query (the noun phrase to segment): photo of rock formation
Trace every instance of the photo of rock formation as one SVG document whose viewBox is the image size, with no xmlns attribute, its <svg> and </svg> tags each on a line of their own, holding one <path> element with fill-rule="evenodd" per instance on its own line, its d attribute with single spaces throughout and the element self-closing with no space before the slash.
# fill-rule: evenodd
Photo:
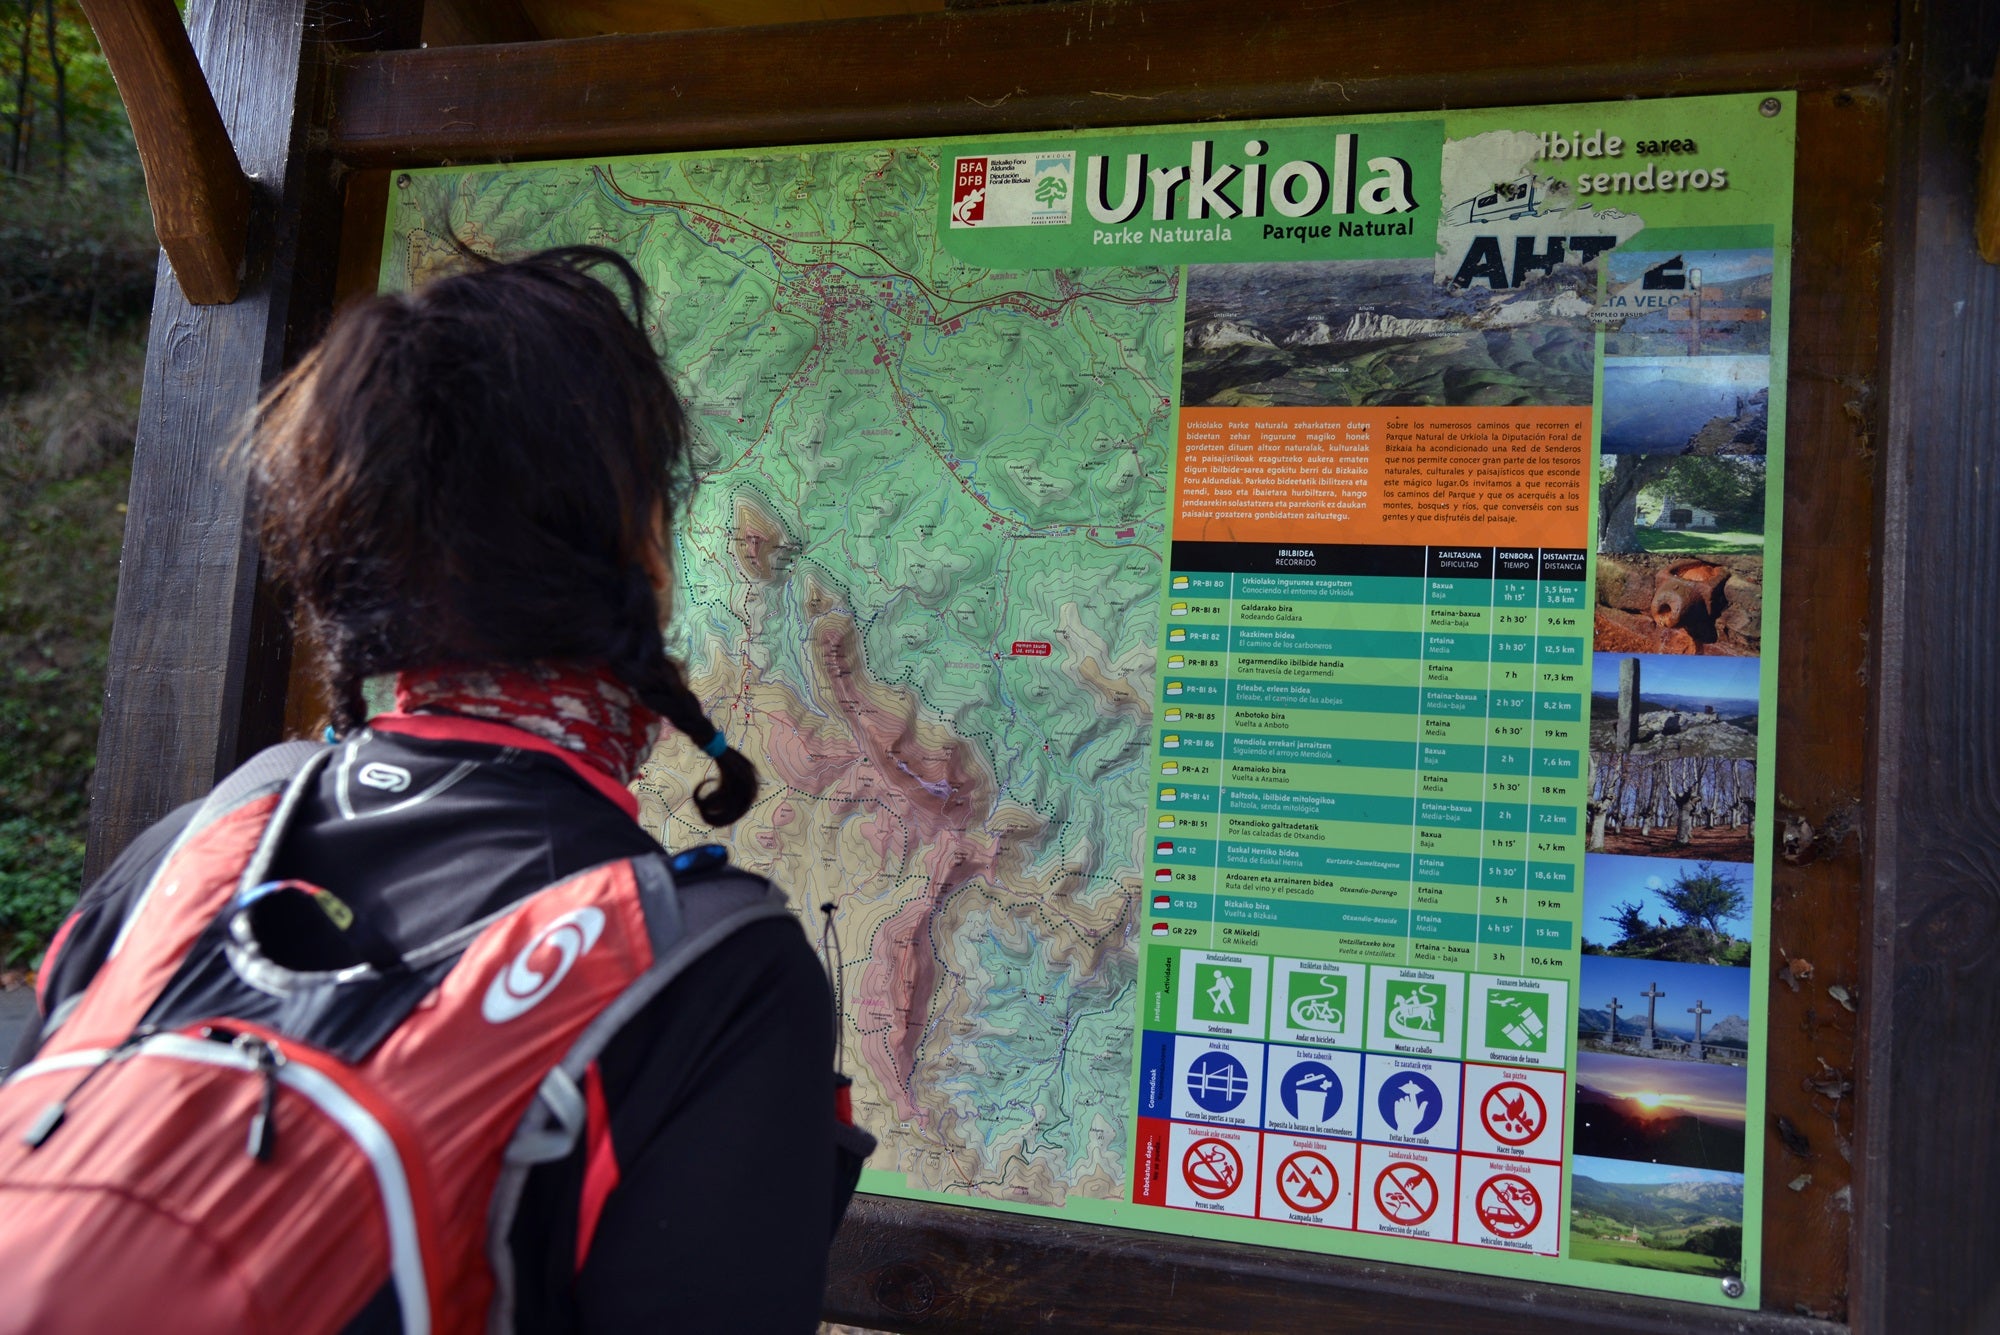
<svg viewBox="0 0 2000 1335">
<path fill-rule="evenodd" d="M 1764 453 L 1767 447 L 1770 358 L 1760 357 L 1607 358 L 1604 364 L 1601 447 L 1608 454 Z"/>
<path fill-rule="evenodd" d="M 1635 553 L 1598 556 L 1593 647 L 1602 652 L 1647 654 L 1757 656 L 1761 644 L 1763 557 L 1755 554 L 1691 555 L 1675 553 Z"/>
</svg>

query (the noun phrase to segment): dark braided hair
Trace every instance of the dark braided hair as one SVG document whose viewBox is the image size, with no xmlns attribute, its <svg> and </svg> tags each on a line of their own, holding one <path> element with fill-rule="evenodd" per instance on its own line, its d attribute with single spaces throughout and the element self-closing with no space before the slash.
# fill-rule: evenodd
<svg viewBox="0 0 2000 1335">
<path fill-rule="evenodd" d="M 317 646 L 335 728 L 345 732 L 363 721 L 362 681 L 376 673 L 449 665 L 569 661 L 604 665 L 698 747 L 717 735 L 680 668 L 664 651 L 653 571 L 665 569 L 668 528 L 693 490 L 686 417 L 643 327 L 644 283 L 629 263 L 609 249 L 579 246 L 549 250 L 511 263 L 485 263 L 405 295 L 383 295 L 345 309 L 320 345 L 266 395 L 245 446 L 266 556 L 295 598 L 304 636 Z M 756 797 L 758 775 L 748 759 L 730 748 L 694 798 L 704 820 L 717 827 L 738 820 Z M 626 303 L 592 271 L 609 270 L 625 289 Z"/>
</svg>

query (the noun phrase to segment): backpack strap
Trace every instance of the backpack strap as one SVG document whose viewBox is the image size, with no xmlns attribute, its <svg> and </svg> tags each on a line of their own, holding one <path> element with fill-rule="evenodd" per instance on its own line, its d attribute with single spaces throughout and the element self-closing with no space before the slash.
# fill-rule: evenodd
<svg viewBox="0 0 2000 1335">
<path fill-rule="evenodd" d="M 487 1251 L 495 1284 L 487 1318 L 490 1332 L 513 1332 L 516 1284 L 510 1238 L 526 1179 L 535 1166 L 565 1158 L 577 1145 L 587 1121 L 584 1073 L 622 1029 L 702 956 L 741 929 L 759 921 L 792 915 L 785 894 L 765 879 L 733 868 L 683 884 L 676 884 L 666 853 L 633 858 L 632 865 L 653 948 L 653 963 L 589 1024 L 558 1065 L 548 1072 L 507 1147 L 488 1213 Z"/>
<path fill-rule="evenodd" d="M 310 741 L 293 741 L 264 749 L 217 784 L 159 858 L 139 894 L 130 900 L 104 961 L 115 959 L 177 856 L 200 832 L 247 803 L 289 787 L 267 826 L 250 869 L 260 873 L 268 863 L 285 823 L 313 774 L 333 752 L 328 746 Z M 37 1044 L 45 1045 L 88 995 L 88 987 L 76 990 L 49 1013 L 41 1027 Z"/>
</svg>

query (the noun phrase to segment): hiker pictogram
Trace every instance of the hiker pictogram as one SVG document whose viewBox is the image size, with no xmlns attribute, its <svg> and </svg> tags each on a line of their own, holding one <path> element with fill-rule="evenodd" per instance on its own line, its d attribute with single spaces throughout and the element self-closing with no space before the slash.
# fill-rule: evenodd
<svg viewBox="0 0 2000 1335">
<path fill-rule="evenodd" d="M 1242 1179 L 1242 1160 L 1235 1148 L 1225 1141 L 1211 1137 L 1193 1142 L 1184 1154 L 1182 1164 L 1182 1177 L 1188 1188 L 1203 1199 L 1219 1200 L 1234 1193 Z"/>
</svg>

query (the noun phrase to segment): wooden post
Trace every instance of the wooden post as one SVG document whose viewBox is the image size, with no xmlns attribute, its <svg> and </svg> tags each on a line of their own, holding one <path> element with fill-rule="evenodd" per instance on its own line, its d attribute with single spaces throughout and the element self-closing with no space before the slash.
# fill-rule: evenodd
<svg viewBox="0 0 2000 1335">
<path fill-rule="evenodd" d="M 163 262 L 156 285 L 90 818 L 85 880 L 93 878 L 132 837 L 176 806 L 201 795 L 245 755 L 279 736 L 290 647 L 284 619 L 258 584 L 255 543 L 246 526 L 243 482 L 223 459 L 263 386 L 295 345 L 315 332 L 329 302 L 337 202 L 324 159 L 308 171 L 307 131 L 321 54 L 349 29 L 360 44 L 414 35 L 413 25 L 319 0 L 197 0 L 189 16 L 194 45 L 211 77 L 217 106 L 251 182 L 244 282 L 233 305 L 199 305 L 177 284 L 171 263 Z M 135 105 L 134 121 L 152 113 Z"/>
<path fill-rule="evenodd" d="M 1993 1330 L 2000 1321 L 2000 1290 L 1992 1260 L 2000 1251 L 2000 1213 L 1989 1200 L 2000 1171 L 1994 1126 L 2000 1074 L 1992 1053 L 2000 1027 L 2000 802 L 2000 645 L 1976 611 L 2000 583 L 1994 516 L 2000 513 L 2000 425 L 1993 398 L 2000 381 L 2000 269 L 1982 261 L 1974 241 L 1976 159 L 1987 75 L 2000 51 L 2000 8 L 1985 0 L 1928 0 L 1905 6 L 1890 159 L 1893 209 L 1886 222 L 1888 375 L 1883 440 L 1871 737 L 1874 761 L 1867 830 L 1872 948 L 1861 1006 L 1868 1081 L 1861 1086 L 1853 1321 L 1863 1331 Z"/>
<path fill-rule="evenodd" d="M 144 171 L 156 235 L 188 301 L 197 305 L 225 304 L 237 298 L 252 192 L 173 0 L 80 0 L 124 99 Z"/>
<path fill-rule="evenodd" d="M 1977 241 L 1982 258 L 1989 264 L 2000 264 L 2000 58 L 1996 58 L 1994 71 L 1988 85 L 1984 130 L 1980 150 L 1980 172 L 1977 190 L 1978 207 L 1975 222 Z"/>
<path fill-rule="evenodd" d="M 1619 684 L 1615 744 L 1619 750 L 1629 751 L 1637 744 L 1638 736 L 1640 681 L 1641 663 L 1635 655 L 1619 662 Z"/>
</svg>

